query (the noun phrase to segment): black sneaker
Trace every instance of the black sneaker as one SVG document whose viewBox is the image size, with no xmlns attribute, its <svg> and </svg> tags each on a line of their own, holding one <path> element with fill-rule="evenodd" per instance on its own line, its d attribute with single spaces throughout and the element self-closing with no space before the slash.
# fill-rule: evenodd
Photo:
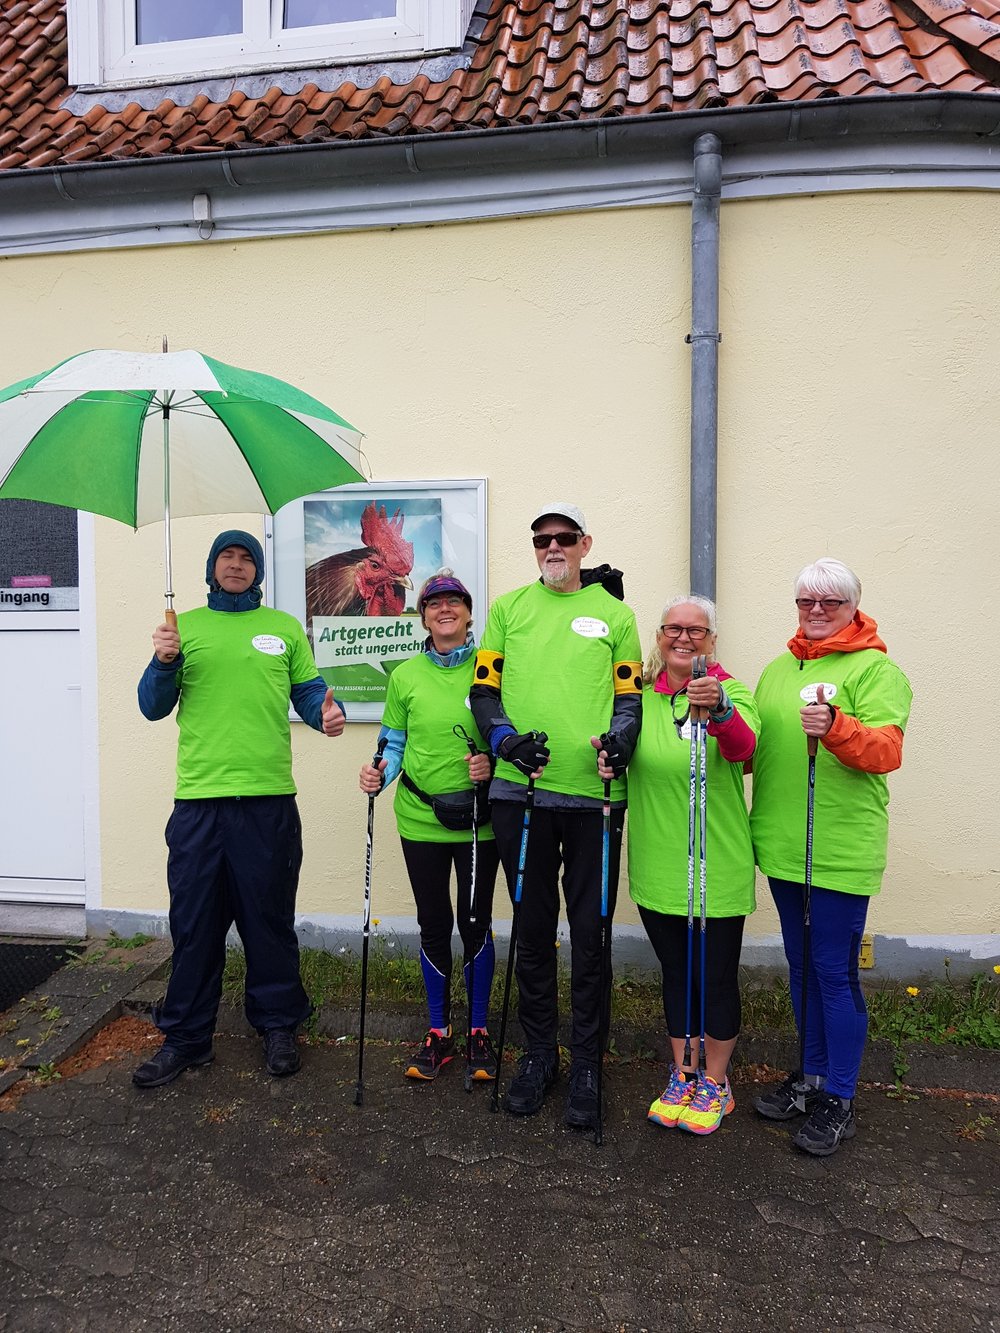
<svg viewBox="0 0 1000 1333">
<path fill-rule="evenodd" d="M 404 1071 L 406 1077 L 425 1081 L 435 1079 L 442 1069 L 454 1056 L 455 1044 L 450 1024 L 443 1036 L 433 1029 L 429 1030 L 419 1051 Z"/>
<path fill-rule="evenodd" d="M 151 1058 L 136 1068 L 132 1076 L 132 1081 L 135 1086 L 142 1088 L 151 1088 L 161 1086 L 173 1081 L 186 1069 L 210 1064 L 214 1059 L 214 1053 L 211 1049 L 199 1055 L 184 1054 L 165 1043 Z"/>
<path fill-rule="evenodd" d="M 570 1074 L 570 1084 L 567 1096 L 564 1118 L 565 1124 L 571 1128 L 585 1130 L 598 1128 L 599 1112 L 597 1092 L 597 1071 L 593 1065 L 574 1062 Z"/>
<path fill-rule="evenodd" d="M 793 1137 L 792 1142 L 798 1148 L 812 1155 L 827 1156 L 837 1151 L 842 1140 L 854 1138 L 856 1131 L 856 1124 L 853 1107 L 853 1100 L 847 1101 L 836 1095 L 823 1092 L 809 1118 Z"/>
<path fill-rule="evenodd" d="M 477 1030 L 472 1033 L 471 1049 L 468 1053 L 468 1074 L 474 1081 L 491 1081 L 497 1077 L 497 1055 L 491 1039 L 485 1030 Z"/>
<path fill-rule="evenodd" d="M 295 1073 L 302 1067 L 296 1041 L 294 1028 L 275 1028 L 263 1032 L 263 1046 L 267 1071 L 274 1077 L 285 1077 Z"/>
<path fill-rule="evenodd" d="M 536 1113 L 541 1109 L 548 1089 L 556 1079 L 558 1071 L 558 1056 L 544 1052 L 530 1052 L 519 1059 L 517 1074 L 510 1084 L 504 1099 L 504 1108 L 512 1114 L 528 1116 Z"/>
<path fill-rule="evenodd" d="M 822 1094 L 820 1089 L 810 1084 L 804 1084 L 799 1072 L 792 1072 L 781 1084 L 753 1100 L 754 1109 L 764 1118 L 781 1121 L 790 1120 L 801 1114 L 811 1114 Z"/>
</svg>

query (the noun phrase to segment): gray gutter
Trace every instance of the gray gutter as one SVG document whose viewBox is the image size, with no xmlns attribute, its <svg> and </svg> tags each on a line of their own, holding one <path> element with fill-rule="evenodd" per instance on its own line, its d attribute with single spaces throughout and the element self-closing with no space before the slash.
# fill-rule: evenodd
<svg viewBox="0 0 1000 1333">
<path fill-rule="evenodd" d="M 726 148 L 722 198 L 866 188 L 1000 188 L 1000 94 L 928 94 L 840 99 L 525 126 L 370 140 L 334 141 L 180 156 L 0 171 L 0 253 L 11 254 L 271 235 L 406 225 L 687 201 L 691 196 L 691 152 L 698 136 L 713 133 Z"/>
<path fill-rule="evenodd" d="M 689 591 L 715 600 L 716 593 L 718 401 L 719 289 L 720 230 L 719 226 L 722 172 L 721 142 L 715 134 L 703 134 L 694 144 L 694 189 L 691 227 L 692 249 L 692 328 L 686 340 L 691 346 L 690 559 Z"/>
</svg>

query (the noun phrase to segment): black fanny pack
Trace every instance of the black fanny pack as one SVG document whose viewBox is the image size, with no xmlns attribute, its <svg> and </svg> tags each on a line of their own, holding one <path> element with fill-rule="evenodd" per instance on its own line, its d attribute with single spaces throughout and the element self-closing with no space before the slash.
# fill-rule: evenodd
<svg viewBox="0 0 1000 1333">
<path fill-rule="evenodd" d="M 400 774 L 401 783 L 425 804 L 430 806 L 439 823 L 449 831 L 467 831 L 473 828 L 473 810 L 475 793 L 473 788 L 431 796 L 414 783 L 404 769 Z M 490 804 L 486 791 L 486 784 L 480 784 L 478 791 L 478 821 L 480 828 L 490 821 Z"/>
</svg>

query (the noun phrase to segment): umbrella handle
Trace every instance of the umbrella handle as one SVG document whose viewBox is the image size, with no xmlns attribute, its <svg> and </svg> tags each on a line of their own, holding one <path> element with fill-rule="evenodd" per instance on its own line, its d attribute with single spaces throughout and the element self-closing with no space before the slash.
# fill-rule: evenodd
<svg viewBox="0 0 1000 1333">
<path fill-rule="evenodd" d="M 177 613 L 172 609 L 167 609 L 164 614 L 165 623 L 173 629 L 177 629 Z"/>
</svg>

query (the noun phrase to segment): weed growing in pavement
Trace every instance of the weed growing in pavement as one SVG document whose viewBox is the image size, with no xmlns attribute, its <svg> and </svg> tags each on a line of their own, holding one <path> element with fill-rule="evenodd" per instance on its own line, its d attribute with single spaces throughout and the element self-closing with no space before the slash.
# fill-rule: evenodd
<svg viewBox="0 0 1000 1333">
<path fill-rule="evenodd" d="M 123 950 L 134 950 L 152 942 L 153 936 L 139 932 L 129 937 L 121 937 L 112 929 L 107 938 L 108 948 Z"/>
<path fill-rule="evenodd" d="M 46 1062 L 39 1065 L 35 1073 L 35 1080 L 42 1085 L 61 1079 L 61 1075 L 57 1069 L 54 1062 Z"/>
<path fill-rule="evenodd" d="M 968 1141 L 984 1141 L 988 1136 L 997 1139 L 998 1135 L 989 1133 L 998 1129 L 998 1119 L 990 1114 L 981 1114 L 974 1117 L 964 1125 L 957 1130 L 958 1136 Z"/>
<path fill-rule="evenodd" d="M 56 1005 L 45 1010 L 41 1016 L 44 1021 L 52 1023 L 56 1021 L 62 1017 L 62 1009 Z"/>
</svg>

